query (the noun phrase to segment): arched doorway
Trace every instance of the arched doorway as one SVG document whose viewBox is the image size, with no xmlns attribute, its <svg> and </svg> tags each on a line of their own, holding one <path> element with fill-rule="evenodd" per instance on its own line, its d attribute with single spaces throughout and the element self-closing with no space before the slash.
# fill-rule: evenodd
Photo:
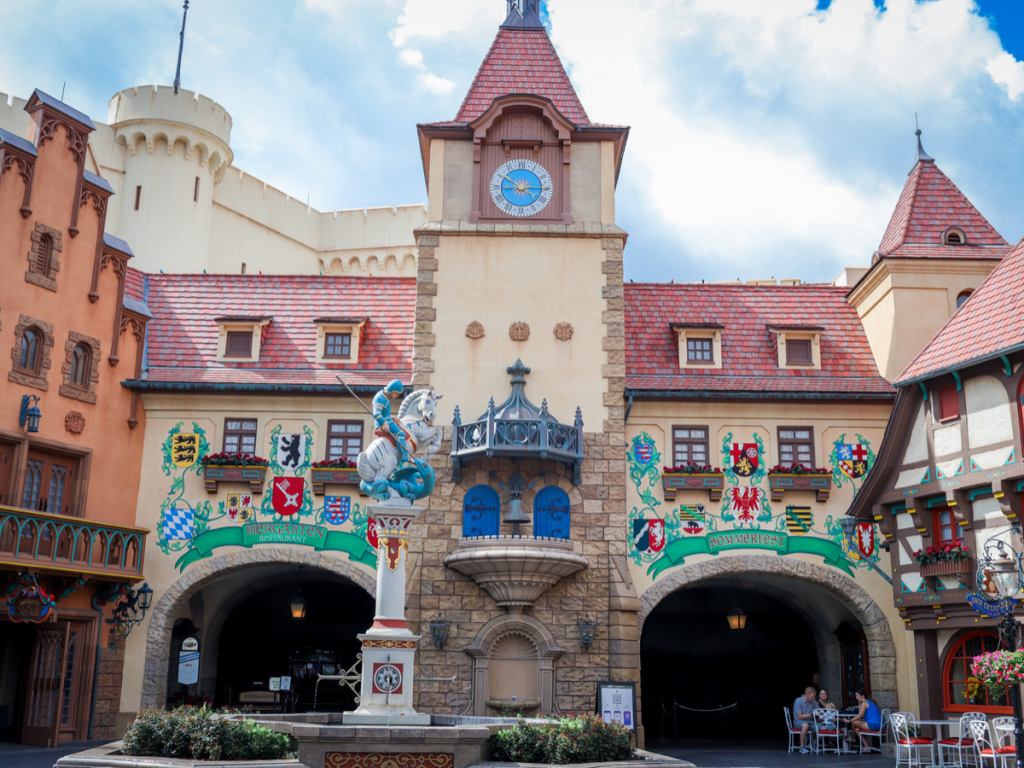
<svg viewBox="0 0 1024 768">
<path fill-rule="evenodd" d="M 359 644 L 355 636 L 369 627 L 373 620 L 375 583 L 372 574 L 342 558 L 285 547 L 270 547 L 233 552 L 207 561 L 186 572 L 156 600 L 148 628 L 142 707 L 162 707 L 179 691 L 173 658 L 177 660 L 183 628 L 194 627 L 200 638 L 199 680 L 189 691 L 219 703 L 240 703 L 239 693 L 267 690 L 270 677 L 291 676 L 298 687 L 292 702 L 296 708 L 312 708 L 312 694 L 317 672 L 328 675 L 354 663 Z M 337 683 L 322 683 L 319 690 L 325 712 L 352 707 Z M 304 619 L 292 619 L 291 604 L 300 591 L 307 608 Z"/>
<path fill-rule="evenodd" d="M 827 688 L 832 701 L 841 707 L 852 702 L 854 688 L 864 685 L 879 706 L 895 706 L 895 650 L 886 616 L 855 581 L 830 568 L 792 559 L 767 556 L 728 557 L 672 571 L 641 596 L 641 697 L 643 722 L 648 741 L 686 739 L 742 741 L 776 739 L 784 721 L 779 707 L 789 707 L 808 685 Z M 741 609 L 745 619 L 728 621 L 729 614 L 738 615 L 736 609 Z"/>
</svg>

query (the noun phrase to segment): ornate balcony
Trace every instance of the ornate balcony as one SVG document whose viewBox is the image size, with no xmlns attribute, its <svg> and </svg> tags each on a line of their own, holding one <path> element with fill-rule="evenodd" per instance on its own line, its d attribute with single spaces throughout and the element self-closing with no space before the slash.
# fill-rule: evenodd
<svg viewBox="0 0 1024 768">
<path fill-rule="evenodd" d="M 572 469 L 573 485 L 579 485 L 583 453 L 583 424 L 581 410 L 577 407 L 574 425 L 562 424 L 548 412 L 546 398 L 538 409 L 525 396 L 524 389 L 530 369 L 519 360 L 506 370 L 511 376 L 512 392 L 505 402 L 496 407 L 492 396 L 485 414 L 475 421 L 463 424 L 458 405 L 454 410 L 452 447 L 453 478 L 456 483 L 461 482 L 461 470 L 473 460 L 487 457 L 553 459 Z"/>
<path fill-rule="evenodd" d="M 91 520 L 0 506 L 0 569 L 28 569 L 73 576 L 123 580 L 132 582 L 142 579 L 146 529 L 113 525 Z"/>
<path fill-rule="evenodd" d="M 574 553 L 572 541 L 543 537 L 505 536 L 462 538 L 458 548 L 443 560 L 446 566 L 472 578 L 477 584 L 487 590 L 501 607 L 529 607 L 550 587 L 564 577 L 585 569 L 589 564 L 585 558 Z"/>
</svg>

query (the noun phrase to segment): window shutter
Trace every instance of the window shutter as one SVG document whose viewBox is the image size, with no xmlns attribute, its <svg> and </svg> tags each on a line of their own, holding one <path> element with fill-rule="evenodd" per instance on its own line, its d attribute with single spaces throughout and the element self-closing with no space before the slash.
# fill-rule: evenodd
<svg viewBox="0 0 1024 768">
<path fill-rule="evenodd" d="M 939 389 L 939 421 L 945 421 L 955 419 L 960 417 L 959 396 L 955 385 L 949 385 Z"/>
<path fill-rule="evenodd" d="M 225 356 L 230 357 L 252 357 L 252 339 L 253 335 L 251 331 L 228 331 L 227 334 Z"/>
<path fill-rule="evenodd" d="M 786 339 L 786 345 L 787 365 L 811 365 L 813 362 L 811 351 L 811 341 L 808 339 Z"/>
</svg>

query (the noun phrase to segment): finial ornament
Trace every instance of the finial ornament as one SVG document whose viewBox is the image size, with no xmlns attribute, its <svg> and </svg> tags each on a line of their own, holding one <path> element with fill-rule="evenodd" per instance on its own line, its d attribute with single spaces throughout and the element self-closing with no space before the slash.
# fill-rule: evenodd
<svg viewBox="0 0 1024 768">
<path fill-rule="evenodd" d="M 915 134 L 917 138 L 917 155 L 914 165 L 911 169 L 911 173 L 919 162 L 924 162 L 933 163 L 935 160 L 924 151 L 921 139 L 922 132 L 919 126 L 917 114 L 915 112 Z"/>
<path fill-rule="evenodd" d="M 184 35 L 187 12 L 189 8 L 189 0 L 184 0 L 183 9 L 183 18 L 182 25 L 179 36 L 179 50 L 177 64 L 176 73 L 173 85 L 174 89 L 174 94 L 178 94 L 180 83 L 180 74 Z"/>
</svg>

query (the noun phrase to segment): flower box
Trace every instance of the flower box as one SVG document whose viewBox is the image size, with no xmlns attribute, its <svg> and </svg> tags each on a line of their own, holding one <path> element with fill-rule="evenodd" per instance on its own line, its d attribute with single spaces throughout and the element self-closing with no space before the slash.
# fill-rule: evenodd
<svg viewBox="0 0 1024 768">
<path fill-rule="evenodd" d="M 710 502 L 721 501 L 725 483 L 725 477 L 723 473 L 663 473 L 662 478 L 664 497 L 666 501 L 674 501 L 678 491 L 697 491 L 708 490 Z"/>
<path fill-rule="evenodd" d="M 249 483 L 251 493 L 258 495 L 262 493 L 267 468 L 263 466 L 221 466 L 207 465 L 203 469 L 205 489 L 210 493 L 217 493 L 219 482 Z"/>
<path fill-rule="evenodd" d="M 356 468 L 314 468 L 310 469 L 312 477 L 311 481 L 314 494 L 320 496 L 325 495 L 325 486 L 333 484 L 342 485 L 359 485 L 360 477 Z"/>
<path fill-rule="evenodd" d="M 783 473 L 769 474 L 768 478 L 772 502 L 781 502 L 786 491 L 816 491 L 816 501 L 820 503 L 826 502 L 829 498 L 832 484 L 832 474 L 792 473 Z"/>
<path fill-rule="evenodd" d="M 922 577 L 949 576 L 968 576 L 971 571 L 971 567 L 970 560 L 950 560 L 926 564 L 921 566 L 920 573 Z"/>
</svg>

